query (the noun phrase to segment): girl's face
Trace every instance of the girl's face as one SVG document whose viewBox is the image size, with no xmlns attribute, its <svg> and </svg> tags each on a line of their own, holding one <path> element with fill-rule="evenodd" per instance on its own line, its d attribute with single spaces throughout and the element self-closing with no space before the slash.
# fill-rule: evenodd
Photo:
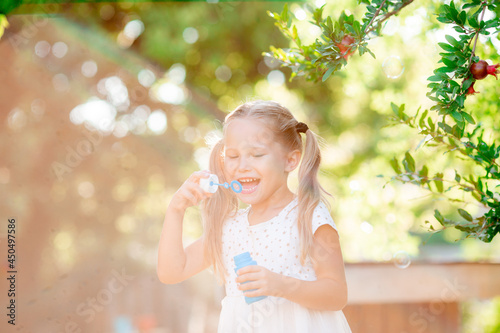
<svg viewBox="0 0 500 333">
<path fill-rule="evenodd" d="M 237 180 L 243 185 L 243 191 L 237 194 L 240 200 L 248 204 L 254 204 L 263 203 L 274 194 L 280 195 L 289 192 L 287 184 L 288 173 L 294 169 L 300 159 L 300 152 L 287 153 L 281 144 L 276 141 L 272 131 L 261 121 L 249 118 L 237 118 L 228 123 L 225 134 L 224 163 L 224 171 L 228 181 Z"/>
</svg>

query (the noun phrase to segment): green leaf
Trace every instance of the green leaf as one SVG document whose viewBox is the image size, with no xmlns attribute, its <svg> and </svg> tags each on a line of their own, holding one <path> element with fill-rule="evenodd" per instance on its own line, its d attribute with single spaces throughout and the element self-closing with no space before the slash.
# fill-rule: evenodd
<svg viewBox="0 0 500 333">
<path fill-rule="evenodd" d="M 469 16 L 469 19 L 468 17 L 469 24 L 472 28 L 477 29 L 479 28 L 479 24 L 477 20 L 478 19 L 473 16 Z"/>
<path fill-rule="evenodd" d="M 440 15 L 436 18 L 439 22 L 444 23 L 451 23 L 454 21 L 450 19 L 445 16 L 442 15 L 442 14 Z"/>
<path fill-rule="evenodd" d="M 326 81 L 334 71 L 335 69 L 335 67 L 332 67 L 328 69 L 325 73 L 322 78 L 322 82 Z"/>
<path fill-rule="evenodd" d="M 375 60 L 376 58 L 376 57 L 374 53 L 368 48 L 366 48 L 366 50 Z"/>
<path fill-rule="evenodd" d="M 456 66 L 454 67 L 441 67 L 433 71 L 436 73 L 446 73 L 455 71 Z"/>
<path fill-rule="evenodd" d="M 294 39 L 298 39 L 298 34 L 297 30 L 296 25 L 293 25 L 292 30 L 292 35 Z"/>
<path fill-rule="evenodd" d="M 427 117 L 427 121 L 429 125 L 429 127 L 431 130 L 432 131 L 436 130 L 435 129 L 435 126 L 430 116 L 428 119 Z"/>
<path fill-rule="evenodd" d="M 463 90 L 464 92 L 467 91 L 467 90 L 474 81 L 475 80 L 471 77 L 470 77 L 464 81 L 463 84 Z"/>
<path fill-rule="evenodd" d="M 428 170 L 427 166 L 424 165 L 420 171 L 419 174 L 422 178 L 420 182 L 422 185 L 426 183 L 427 181 L 428 174 Z"/>
<path fill-rule="evenodd" d="M 283 10 L 281 14 L 281 18 L 283 22 L 287 22 L 288 24 L 289 18 L 288 4 L 286 2 L 285 4 Z"/>
<path fill-rule="evenodd" d="M 390 160 L 390 163 L 393 169 L 397 174 L 401 174 L 401 170 L 398 162 L 396 158 L 397 157 L 392 157 L 394 158 Z"/>
<path fill-rule="evenodd" d="M 436 209 L 434 215 L 436 219 L 440 224 L 444 226 L 444 219 L 440 212 Z"/>
<path fill-rule="evenodd" d="M 405 157 L 402 162 L 404 166 L 406 171 L 411 173 L 415 172 L 415 162 L 413 158 L 409 152 L 408 151 L 405 153 Z"/>
<path fill-rule="evenodd" d="M 442 77 L 437 75 L 434 75 L 427 78 L 428 81 L 434 81 L 434 82 L 438 81 L 442 81 Z"/>
<path fill-rule="evenodd" d="M 406 120 L 406 114 L 404 112 L 405 108 L 405 104 L 401 104 L 398 110 L 399 117 Z"/>
<path fill-rule="evenodd" d="M 476 123 L 472 116 L 467 113 L 467 112 L 462 111 L 461 114 L 466 121 L 471 124 L 476 124 Z"/>
<path fill-rule="evenodd" d="M 353 26 L 348 24 L 344 24 L 344 26 L 348 32 L 349 32 L 353 35 L 356 35 L 356 32 Z"/>
<path fill-rule="evenodd" d="M 463 108 L 464 106 L 465 101 L 466 97 L 466 95 L 464 94 L 457 96 L 456 101 L 458 103 L 459 107 Z"/>
<path fill-rule="evenodd" d="M 456 48 L 459 49 L 461 49 L 461 45 L 453 36 L 449 35 L 445 35 L 446 40 Z"/>
<path fill-rule="evenodd" d="M 420 119 L 419 122 L 420 127 L 423 128 L 425 127 L 425 117 L 427 116 L 428 112 L 428 110 L 425 110 Z"/>
<path fill-rule="evenodd" d="M 461 216 L 465 219 L 470 222 L 474 221 L 473 220 L 472 216 L 466 211 L 462 209 L 459 208 L 458 211 Z"/>
<path fill-rule="evenodd" d="M 453 46 L 449 45 L 450 44 L 440 42 L 440 43 L 437 44 L 444 50 L 448 52 L 455 52 L 456 50 Z"/>
<path fill-rule="evenodd" d="M 457 122 L 462 122 L 463 120 L 463 118 L 460 112 L 454 111 L 453 112 L 452 110 L 451 115 Z"/>
<path fill-rule="evenodd" d="M 392 102 L 391 103 L 391 107 L 393 111 L 394 114 L 399 117 L 399 107 L 395 104 Z"/>
<path fill-rule="evenodd" d="M 470 233 L 476 232 L 476 228 L 472 227 L 465 226 L 461 225 L 455 225 L 455 229 L 465 232 Z"/>
<path fill-rule="evenodd" d="M 447 67 L 454 68 L 458 67 L 456 62 L 451 60 L 447 58 L 442 58 L 442 61 Z"/>
<path fill-rule="evenodd" d="M 436 187 L 438 191 L 438 192 L 442 193 L 443 191 L 443 183 L 442 181 L 443 173 L 438 173 L 434 176 L 437 178 L 440 178 L 434 180 Z"/>
<path fill-rule="evenodd" d="M 439 122 L 438 121 L 438 126 L 443 129 L 446 133 L 451 134 L 453 134 L 452 127 L 445 123 Z"/>
<path fill-rule="evenodd" d="M 461 11 L 460 15 L 459 16 L 462 26 L 463 25 L 466 23 L 467 16 L 465 11 Z"/>
</svg>

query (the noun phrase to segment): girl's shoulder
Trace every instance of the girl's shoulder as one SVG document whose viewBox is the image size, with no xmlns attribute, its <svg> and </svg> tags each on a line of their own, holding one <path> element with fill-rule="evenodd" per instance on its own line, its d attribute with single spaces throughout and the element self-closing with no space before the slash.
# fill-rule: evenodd
<svg viewBox="0 0 500 333">
<path fill-rule="evenodd" d="M 317 229 L 322 225 L 327 224 L 331 226 L 336 230 L 337 230 L 337 228 L 335 222 L 334 222 L 328 207 L 327 206 L 323 201 L 320 201 L 314 210 L 312 220 L 312 229 L 313 235 Z"/>
</svg>

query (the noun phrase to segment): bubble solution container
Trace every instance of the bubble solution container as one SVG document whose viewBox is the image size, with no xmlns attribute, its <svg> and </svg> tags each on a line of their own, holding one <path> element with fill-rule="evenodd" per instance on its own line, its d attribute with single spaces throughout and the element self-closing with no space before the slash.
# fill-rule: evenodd
<svg viewBox="0 0 500 333">
<path fill-rule="evenodd" d="M 215 193 L 218 189 L 218 185 L 215 184 L 219 182 L 218 176 L 214 174 L 209 174 L 211 175 L 207 178 L 201 178 L 199 183 L 201 188 L 206 192 L 213 193 Z"/>
<path fill-rule="evenodd" d="M 234 260 L 236 268 L 235 269 L 236 274 L 238 270 L 246 266 L 251 265 L 257 265 L 257 262 L 251 258 L 251 256 L 249 252 L 245 252 L 238 255 L 234 256 Z M 247 304 L 251 304 L 252 303 L 263 299 L 267 297 L 268 296 L 264 296 L 250 297 L 245 296 L 245 300 Z M 241 284 L 246 283 L 251 281 L 247 281 Z"/>
</svg>

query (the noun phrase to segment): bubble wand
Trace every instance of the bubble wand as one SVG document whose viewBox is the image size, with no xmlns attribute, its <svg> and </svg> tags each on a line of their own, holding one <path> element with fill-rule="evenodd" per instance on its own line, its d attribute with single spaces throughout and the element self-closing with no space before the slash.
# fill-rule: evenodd
<svg viewBox="0 0 500 333">
<path fill-rule="evenodd" d="M 205 192 L 214 193 L 218 190 L 218 186 L 222 186 L 227 189 L 230 188 L 236 193 L 240 193 L 241 192 L 243 188 L 240 182 L 236 180 L 231 181 L 230 185 L 228 182 L 223 183 L 219 183 L 219 180 L 217 176 L 218 175 L 212 174 L 207 178 L 201 178 L 200 181 L 200 186 Z"/>
</svg>

